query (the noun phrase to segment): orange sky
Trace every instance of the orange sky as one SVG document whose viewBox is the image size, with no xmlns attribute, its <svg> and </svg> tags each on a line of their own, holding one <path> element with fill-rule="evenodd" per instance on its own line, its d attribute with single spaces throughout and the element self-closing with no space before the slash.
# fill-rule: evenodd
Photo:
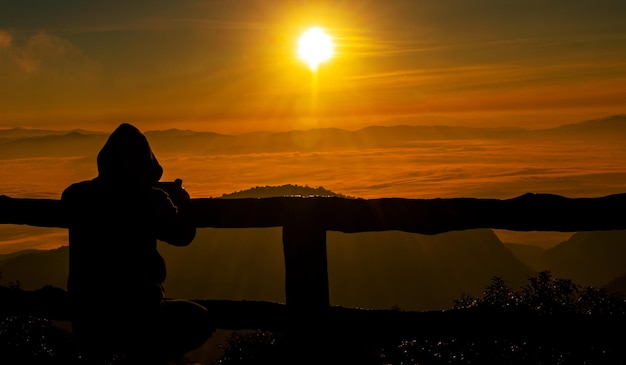
<svg viewBox="0 0 626 365">
<path fill-rule="evenodd" d="M 110 132 L 122 122 L 130 122 L 144 131 L 173 128 L 233 134 L 264 130 L 277 131 L 330 127 L 354 130 L 370 125 L 447 125 L 545 128 L 626 113 L 626 1 L 618 0 L 493 1 L 489 0 L 388 1 L 370 0 L 240 0 L 236 1 L 158 0 L 111 1 L 107 0 L 0 1 L 0 129 L 20 126 L 50 129 L 83 129 Z M 475 146 L 444 145 L 431 150 L 422 146 L 408 149 L 272 154 L 191 156 L 159 155 L 168 179 L 182 177 L 194 197 L 216 196 L 256 186 L 290 184 L 322 186 L 338 193 L 366 198 L 389 197 L 427 198 L 463 196 L 509 198 L 528 192 L 547 192 L 572 196 L 597 196 L 625 191 L 624 145 L 587 145 L 539 146 L 479 145 Z M 1 195 L 56 198 L 67 184 L 95 176 L 95 162 L 79 156 L 60 158 L 42 157 L 0 161 Z M 334 38 L 335 56 L 313 73 L 296 55 L 297 37 L 311 26 L 321 26 Z M 55 231 L 34 243 L 24 243 L 25 232 L 11 232 L 3 242 L 5 247 L 35 247 L 43 242 L 65 241 L 64 233 Z"/>
<path fill-rule="evenodd" d="M 143 130 L 175 128 L 234 133 L 259 130 L 281 130 L 332 127 L 355 129 L 372 124 L 458 124 L 543 128 L 626 112 L 626 3 L 620 0 L 565 0 L 511 2 L 450 0 L 421 2 L 399 1 L 290 1 L 286 0 L 200 1 L 169 1 L 159 0 L 127 2 L 60 0 L 52 2 L 26 1 L 0 1 L 0 128 L 25 126 L 61 129 L 76 128 L 109 131 L 123 121 L 134 123 Z M 295 56 L 297 37 L 311 25 L 319 25 L 334 37 L 336 55 L 314 74 Z M 317 77 L 317 93 L 313 93 L 312 78 Z"/>
</svg>

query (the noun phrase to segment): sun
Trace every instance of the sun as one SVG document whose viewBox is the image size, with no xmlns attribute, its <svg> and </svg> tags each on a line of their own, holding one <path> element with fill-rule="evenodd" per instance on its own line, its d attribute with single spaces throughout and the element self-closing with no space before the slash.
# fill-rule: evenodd
<svg viewBox="0 0 626 365">
<path fill-rule="evenodd" d="M 327 61 L 334 55 L 334 44 L 332 38 L 319 27 L 312 27 L 302 34 L 299 39 L 297 53 L 300 59 L 306 63 L 312 71 L 316 71 L 320 63 Z"/>
</svg>

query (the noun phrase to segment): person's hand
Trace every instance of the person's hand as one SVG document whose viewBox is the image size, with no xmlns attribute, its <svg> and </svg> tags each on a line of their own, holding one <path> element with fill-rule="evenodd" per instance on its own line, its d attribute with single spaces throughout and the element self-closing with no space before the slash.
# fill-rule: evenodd
<svg viewBox="0 0 626 365">
<path fill-rule="evenodd" d="M 179 208 L 183 208 L 187 206 L 190 202 L 190 195 L 182 185 L 182 179 L 177 179 L 172 182 L 159 182 L 156 187 L 165 191 L 168 193 L 170 200 Z"/>
</svg>

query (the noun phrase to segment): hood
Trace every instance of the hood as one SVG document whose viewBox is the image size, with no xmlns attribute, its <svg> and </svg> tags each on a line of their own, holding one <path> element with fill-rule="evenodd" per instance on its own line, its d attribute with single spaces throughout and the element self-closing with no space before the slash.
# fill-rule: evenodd
<svg viewBox="0 0 626 365">
<path fill-rule="evenodd" d="M 137 128 L 132 125 L 127 123 L 123 123 L 114 130 L 100 151 L 97 157 L 98 177 L 104 180 L 114 182 L 119 182 L 127 184 L 153 185 L 160 180 L 163 170 L 152 151 L 147 139 Z"/>
</svg>

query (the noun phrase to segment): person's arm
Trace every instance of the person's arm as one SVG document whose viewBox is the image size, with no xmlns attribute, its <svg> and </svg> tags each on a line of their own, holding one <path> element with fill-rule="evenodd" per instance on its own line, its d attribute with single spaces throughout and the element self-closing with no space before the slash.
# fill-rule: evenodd
<svg viewBox="0 0 626 365">
<path fill-rule="evenodd" d="M 190 244 L 196 236 L 196 229 L 195 225 L 184 213 L 185 205 L 189 203 L 190 199 L 188 193 L 184 191 L 171 195 L 160 189 L 153 189 L 155 201 L 155 227 L 158 239 L 167 243 L 177 246 L 185 246 Z"/>
</svg>

